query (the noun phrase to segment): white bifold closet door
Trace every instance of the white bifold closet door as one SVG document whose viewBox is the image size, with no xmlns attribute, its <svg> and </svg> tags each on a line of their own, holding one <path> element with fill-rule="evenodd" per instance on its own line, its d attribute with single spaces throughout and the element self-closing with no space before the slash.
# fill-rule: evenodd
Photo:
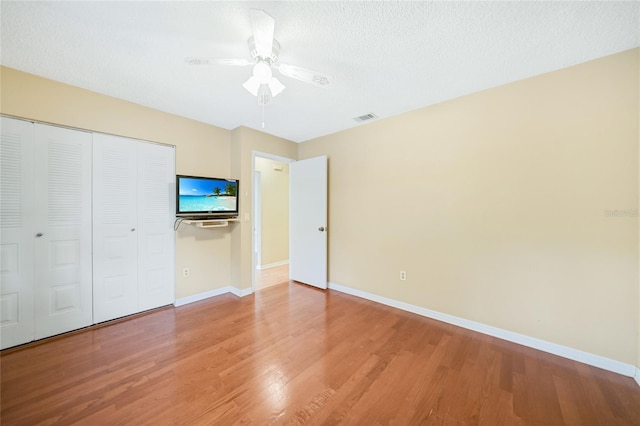
<svg viewBox="0 0 640 426">
<path fill-rule="evenodd" d="M 94 323 L 101 322 L 173 303 L 175 282 L 173 221 L 175 217 L 175 148 L 104 134 L 94 134 L 93 188 L 94 206 L 93 216 L 94 228 Z"/>
<path fill-rule="evenodd" d="M 93 170 L 94 200 L 93 218 L 94 226 L 93 240 L 94 270 L 94 322 L 97 323 L 135 313 L 138 309 L 137 272 L 137 195 L 138 191 L 137 178 L 137 144 L 125 139 L 95 133 L 93 150 L 94 162 Z"/>
<path fill-rule="evenodd" d="M 34 313 L 34 259 L 33 255 L 35 236 L 33 225 L 34 219 L 34 186 L 33 165 L 34 131 L 33 123 L 1 117 L 1 128 L 0 151 L 0 266 L 1 273 L 0 282 L 0 336 L 2 349 L 31 341 L 35 336 Z"/>
<path fill-rule="evenodd" d="M 86 132 L 39 124 L 35 124 L 34 175 L 34 212 L 35 314 L 35 340 L 92 325 L 92 267 L 91 244 L 92 223 L 91 206 L 91 162 L 92 135 Z"/>
<path fill-rule="evenodd" d="M 1 174 L 1 255 L 2 289 L 0 310 L 1 322 L 1 346 L 4 348 L 84 327 L 92 324 L 91 205 L 91 133 L 11 119 L 2 117 Z"/>
<path fill-rule="evenodd" d="M 173 228 L 175 221 L 175 147 L 146 143 L 138 143 L 138 227 L 140 231 L 138 235 L 138 282 L 139 310 L 142 311 L 171 304 L 175 301 L 175 233 Z"/>
</svg>

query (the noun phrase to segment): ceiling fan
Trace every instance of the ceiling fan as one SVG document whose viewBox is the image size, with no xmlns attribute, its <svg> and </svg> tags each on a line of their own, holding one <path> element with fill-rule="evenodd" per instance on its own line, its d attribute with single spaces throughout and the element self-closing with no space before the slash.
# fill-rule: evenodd
<svg viewBox="0 0 640 426">
<path fill-rule="evenodd" d="M 332 82 L 332 77 L 328 75 L 293 65 L 283 64 L 277 64 L 281 45 L 274 38 L 275 19 L 262 10 L 250 9 L 250 15 L 253 34 L 248 40 L 251 59 L 218 59 L 186 58 L 186 62 L 192 65 L 208 65 L 213 63 L 236 66 L 253 66 L 252 76 L 243 84 L 244 88 L 257 98 L 260 105 L 266 105 L 286 88 L 273 74 L 272 69 L 276 69 L 283 75 L 317 86 L 327 88 Z"/>
</svg>

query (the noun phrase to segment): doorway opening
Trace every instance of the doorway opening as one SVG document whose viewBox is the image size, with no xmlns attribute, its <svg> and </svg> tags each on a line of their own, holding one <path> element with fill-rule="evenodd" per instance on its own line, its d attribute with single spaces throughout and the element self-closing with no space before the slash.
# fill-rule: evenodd
<svg viewBox="0 0 640 426">
<path fill-rule="evenodd" d="M 288 281 L 289 275 L 289 165 L 296 160 L 254 151 L 252 165 L 254 194 L 253 194 L 252 279 L 252 287 L 253 291 L 283 282 Z"/>
</svg>

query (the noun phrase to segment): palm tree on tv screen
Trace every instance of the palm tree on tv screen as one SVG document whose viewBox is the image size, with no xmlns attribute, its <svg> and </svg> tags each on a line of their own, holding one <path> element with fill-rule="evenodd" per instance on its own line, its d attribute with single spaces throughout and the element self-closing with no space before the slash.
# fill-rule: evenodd
<svg viewBox="0 0 640 426">
<path fill-rule="evenodd" d="M 227 183 L 225 188 L 226 194 L 232 196 L 236 196 L 236 189 L 235 185 L 231 184 L 232 183 Z"/>
</svg>

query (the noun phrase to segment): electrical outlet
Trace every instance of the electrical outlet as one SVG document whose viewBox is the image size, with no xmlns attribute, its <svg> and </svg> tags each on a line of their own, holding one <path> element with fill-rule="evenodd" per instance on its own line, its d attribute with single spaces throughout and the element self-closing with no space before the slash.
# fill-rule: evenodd
<svg viewBox="0 0 640 426">
<path fill-rule="evenodd" d="M 190 275 L 190 269 L 188 268 L 183 268 L 183 277 L 189 277 Z"/>
<path fill-rule="evenodd" d="M 407 275 L 406 271 L 400 271 L 400 280 L 404 280 L 403 281 L 407 279 Z"/>
</svg>

